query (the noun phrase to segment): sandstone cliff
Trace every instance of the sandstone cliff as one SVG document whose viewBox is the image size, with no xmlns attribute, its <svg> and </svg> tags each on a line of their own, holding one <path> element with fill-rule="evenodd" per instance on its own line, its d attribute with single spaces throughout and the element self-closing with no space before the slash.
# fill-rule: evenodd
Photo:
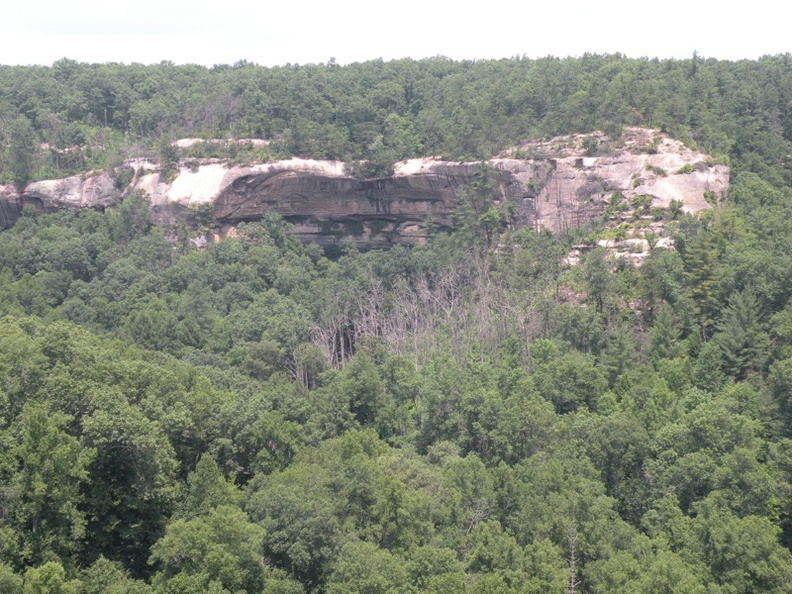
<svg viewBox="0 0 792 594">
<path fill-rule="evenodd" d="M 352 241 L 362 248 L 419 243 L 426 237 L 429 220 L 434 226 L 449 227 L 460 187 L 473 182 L 481 164 L 440 161 L 432 158 L 416 159 L 396 164 L 391 177 L 357 180 L 344 163 L 329 161 L 294 159 L 236 167 L 212 158 L 183 163 L 166 179 L 154 164 L 139 159 L 128 162 L 136 174 L 128 191 L 138 189 L 150 197 L 155 223 L 170 224 L 186 209 L 210 204 L 215 219 L 221 227 L 258 219 L 274 211 L 295 225 L 295 233 L 302 239 L 330 246 Z M 644 195 L 653 207 L 668 208 L 672 201 L 690 213 L 711 207 L 709 202 L 720 199 L 728 185 L 729 169 L 654 130 L 630 129 L 615 143 L 601 134 L 572 136 L 525 144 L 488 161 L 495 173 L 497 200 L 515 203 L 516 225 L 563 230 L 599 217 L 613 194 L 619 191 L 626 201 Z M 105 173 L 32 183 L 20 195 L 8 186 L 0 188 L 0 227 L 13 225 L 25 204 L 33 204 L 40 212 L 64 208 L 102 208 L 118 197 L 111 178 Z"/>
<path fill-rule="evenodd" d="M 711 202 L 720 200 L 728 189 L 729 167 L 715 164 L 711 158 L 655 131 L 641 128 L 628 128 L 615 148 L 600 156 L 587 156 L 582 147 L 585 138 L 593 138 L 606 147 L 609 140 L 603 135 L 582 135 L 555 139 L 542 143 L 531 143 L 524 149 L 551 162 L 552 171 L 546 178 L 535 198 L 533 208 L 536 225 L 557 231 L 576 226 L 600 214 L 614 192 L 618 191 L 629 203 L 637 196 L 645 196 L 651 199 L 650 208 L 668 208 L 673 201 L 678 201 L 684 212 L 696 212 L 711 208 Z"/>
</svg>

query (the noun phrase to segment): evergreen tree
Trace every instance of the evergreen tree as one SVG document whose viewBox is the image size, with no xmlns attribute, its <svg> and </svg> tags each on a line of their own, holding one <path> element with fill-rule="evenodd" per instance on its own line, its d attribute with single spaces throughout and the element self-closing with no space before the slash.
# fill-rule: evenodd
<svg viewBox="0 0 792 594">
<path fill-rule="evenodd" d="M 714 339 L 722 351 L 724 371 L 734 377 L 742 379 L 750 372 L 763 370 L 769 350 L 770 342 L 761 314 L 758 300 L 752 290 L 748 289 L 733 294 L 723 312 Z"/>
<path fill-rule="evenodd" d="M 30 121 L 25 116 L 19 116 L 10 126 L 10 164 L 14 182 L 20 191 L 32 179 L 35 166 L 35 158 L 37 151 L 37 146 L 34 129 Z"/>
<path fill-rule="evenodd" d="M 719 267 L 719 259 L 716 241 L 712 234 L 703 231 L 698 233 L 690 243 L 686 244 L 684 253 L 685 273 L 689 293 L 692 298 L 702 336 L 706 339 L 710 337 L 712 331 L 719 306 L 719 296 L 718 292 L 721 275 Z"/>
<path fill-rule="evenodd" d="M 649 332 L 650 342 L 650 356 L 653 363 L 663 359 L 673 359 L 678 355 L 680 350 L 679 339 L 680 332 L 676 324 L 671 306 L 667 304 L 662 304 L 658 309 L 655 318 L 655 323 Z"/>
</svg>

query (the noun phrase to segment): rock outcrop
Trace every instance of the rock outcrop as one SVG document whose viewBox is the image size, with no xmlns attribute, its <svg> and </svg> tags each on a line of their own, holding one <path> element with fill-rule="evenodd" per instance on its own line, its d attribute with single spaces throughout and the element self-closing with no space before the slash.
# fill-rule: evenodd
<svg viewBox="0 0 792 594">
<path fill-rule="evenodd" d="M 103 173 L 84 177 L 74 176 L 57 180 L 49 180 L 34 182 L 27 186 L 22 196 L 25 203 L 31 203 L 43 210 L 50 211 L 65 209 L 103 208 L 111 204 L 115 196 L 114 182 L 108 174 Z"/>
<path fill-rule="evenodd" d="M 259 219 L 274 211 L 293 224 L 295 232 L 304 241 L 315 241 L 327 247 L 352 241 L 363 249 L 423 242 L 431 226 L 450 228 L 460 188 L 474 181 L 482 164 L 477 162 L 449 162 L 428 158 L 397 163 L 391 176 L 373 179 L 357 179 L 343 162 L 294 159 L 244 166 L 231 166 L 215 158 L 185 161 L 167 175 L 153 164 L 139 159 L 128 162 L 136 172 L 130 187 L 145 193 L 151 199 L 153 219 L 160 224 L 171 224 L 186 208 L 210 208 L 218 224 L 228 226 Z M 496 200 L 513 202 L 517 225 L 561 231 L 599 217 L 615 192 L 621 200 L 632 201 L 637 195 L 659 209 L 674 206 L 693 213 L 707 208 L 724 194 L 728 184 L 729 169 L 654 130 L 628 129 L 617 144 L 600 134 L 571 136 L 523 145 L 486 162 L 494 173 Z M 0 187 L 0 225 L 8 227 L 16 220 L 25 204 L 33 204 L 40 212 L 63 208 L 103 208 L 117 196 L 112 179 L 105 173 L 30 184 L 20 196 L 11 186 Z"/>
<path fill-rule="evenodd" d="M 536 226 L 558 231 L 577 226 L 600 215 L 615 192 L 619 192 L 626 202 L 632 202 L 637 196 L 648 197 L 650 208 L 669 208 L 675 200 L 683 212 L 698 212 L 709 208 L 725 194 L 729 180 L 729 168 L 715 163 L 711 158 L 653 130 L 631 127 L 625 131 L 617 147 L 608 147 L 609 141 L 604 135 L 580 135 L 554 139 L 544 143 L 532 143 L 521 149 L 534 156 L 534 160 L 548 159 L 552 165 L 552 171 L 544 180 L 534 200 L 533 207 Z M 595 156 L 596 150 L 585 151 L 581 148 L 586 138 L 592 138 L 605 148 L 605 154 Z"/>
<path fill-rule="evenodd" d="M 112 178 L 106 173 L 102 173 L 86 176 L 72 176 L 64 179 L 39 181 L 29 184 L 20 195 L 12 185 L 0 186 L 0 228 L 7 228 L 13 225 L 21 215 L 25 205 L 33 205 L 39 213 L 54 212 L 58 210 L 76 210 L 86 208 L 102 209 L 112 203 L 117 196 Z"/>
<path fill-rule="evenodd" d="M 24 204 L 20 195 L 15 190 L 13 186 L 9 185 L 0 185 L 0 228 L 9 228 L 18 220 L 21 215 Z"/>
</svg>

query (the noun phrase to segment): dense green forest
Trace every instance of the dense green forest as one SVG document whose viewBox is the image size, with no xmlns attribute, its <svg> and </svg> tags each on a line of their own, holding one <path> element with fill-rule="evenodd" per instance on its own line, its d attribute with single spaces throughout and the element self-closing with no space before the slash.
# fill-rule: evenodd
<svg viewBox="0 0 792 594">
<path fill-rule="evenodd" d="M 376 172 L 407 156 L 439 155 L 456 159 L 482 159 L 527 139 L 600 129 L 612 135 L 624 124 L 658 128 L 723 159 L 763 175 L 771 184 L 792 184 L 789 157 L 792 149 L 792 59 L 789 54 L 752 61 L 729 62 L 692 56 L 689 60 L 630 59 L 620 55 L 587 55 L 581 58 L 513 59 L 457 62 L 446 59 L 375 61 L 347 65 L 290 65 L 268 69 L 244 62 L 210 68 L 164 62 L 158 65 L 86 64 L 64 59 L 48 67 L 0 67 L 0 170 L 7 183 L 58 177 L 92 168 L 116 168 L 129 155 L 161 157 L 168 140 L 179 138 L 261 138 L 273 140 L 268 150 L 249 155 L 223 155 L 243 159 L 298 155 L 303 157 L 370 160 Z M 47 143 L 48 150 L 36 150 L 39 143 Z"/>
<path fill-rule="evenodd" d="M 265 68 L 243 63 L 228 67 L 88 65 L 63 60 L 48 68 L 0 67 L 0 121 L 5 181 L 17 183 L 100 167 L 118 168 L 131 153 L 162 157 L 175 137 L 265 137 L 273 141 L 262 153 L 225 156 L 246 159 L 288 156 L 367 158 L 384 167 L 402 157 L 431 154 L 478 159 L 532 137 L 637 124 L 657 126 L 733 165 L 728 199 L 700 216 L 682 215 L 667 225 L 677 249 L 655 248 L 640 269 L 592 248 L 577 267 L 563 264 L 567 250 L 596 236 L 597 226 L 560 235 L 523 229 L 501 233 L 471 209 L 459 208 L 454 232 L 435 234 L 425 246 L 361 253 L 350 247 L 334 258 L 295 239 L 277 216 L 239 226 L 238 235 L 197 250 L 180 231 L 152 226 L 146 199 L 132 194 L 101 212 L 37 214 L 31 206 L 13 228 L 0 232 L 0 591 L 12 593 L 501 593 L 713 593 L 792 592 L 792 176 L 792 66 L 788 55 L 743 62 L 631 60 L 617 55 L 457 63 L 445 59 Z"/>
</svg>

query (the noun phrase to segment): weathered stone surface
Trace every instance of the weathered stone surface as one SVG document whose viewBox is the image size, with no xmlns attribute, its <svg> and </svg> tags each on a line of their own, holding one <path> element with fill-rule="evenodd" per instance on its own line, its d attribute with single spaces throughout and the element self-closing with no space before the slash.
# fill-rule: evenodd
<svg viewBox="0 0 792 594">
<path fill-rule="evenodd" d="M 347 174 L 341 164 L 318 165 L 304 169 L 287 162 L 282 162 L 260 171 L 244 171 L 220 192 L 214 202 L 214 217 L 225 222 L 256 220 L 271 212 L 276 212 L 297 225 L 296 232 L 304 240 L 314 240 L 326 245 L 336 244 L 351 240 L 363 247 L 379 247 L 400 243 L 414 243 L 423 239 L 428 219 L 442 227 L 449 227 L 457 186 L 473 181 L 477 165 L 434 163 L 417 174 L 401 174 L 398 170 L 394 176 L 380 179 L 358 180 Z"/>
<path fill-rule="evenodd" d="M 215 219 L 227 229 L 240 222 L 257 220 L 274 211 L 295 225 L 295 233 L 304 241 L 316 241 L 326 246 L 355 242 L 360 248 L 385 247 L 396 243 L 415 244 L 425 240 L 430 220 L 433 226 L 450 227 L 459 189 L 474 180 L 481 164 L 439 161 L 431 158 L 409 160 L 396 165 L 392 177 L 357 180 L 343 162 L 296 159 L 234 167 L 218 159 L 202 159 L 183 164 L 167 181 L 153 164 L 140 160 L 129 161 L 136 173 L 132 188 L 144 192 L 151 200 L 154 222 L 171 224 L 180 210 L 211 204 Z M 495 172 L 495 190 L 499 200 L 515 203 L 516 224 L 561 231 L 599 217 L 613 192 L 620 191 L 629 202 L 636 195 L 649 196 L 653 207 L 667 208 L 673 199 L 680 201 L 682 209 L 693 213 L 710 207 L 704 192 L 711 200 L 720 198 L 728 186 L 729 170 L 654 130 L 628 129 L 616 147 L 601 134 L 595 135 L 606 154 L 587 157 L 583 149 L 584 134 L 528 144 L 487 161 Z M 20 197 L 7 185 L 0 195 L 0 225 L 7 227 L 17 219 L 24 204 L 31 203 L 44 212 L 61 208 L 104 207 L 114 196 L 111 177 L 104 174 L 32 183 Z"/>
<path fill-rule="evenodd" d="M 50 212 L 63 209 L 103 208 L 111 203 L 115 194 L 113 181 L 107 173 L 102 173 L 86 177 L 80 176 L 72 176 L 64 179 L 39 181 L 29 184 L 22 193 L 21 200 L 23 204 L 34 204 L 39 211 Z"/>
<path fill-rule="evenodd" d="M 563 140 L 568 145 L 547 153 L 554 169 L 546 177 L 534 203 L 535 225 L 558 231 L 577 226 L 601 213 L 613 192 L 620 191 L 628 202 L 638 195 L 650 196 L 651 207 L 668 208 L 672 200 L 680 201 L 684 212 L 697 212 L 711 208 L 704 193 L 711 193 L 711 199 L 720 200 L 728 187 L 729 167 L 714 164 L 705 154 L 689 149 L 679 142 L 652 130 L 632 128 L 625 131 L 622 148 L 608 155 L 586 157 L 581 147 L 583 135 L 552 140 L 556 146 Z M 691 174 L 676 173 L 687 165 L 694 170 Z M 650 152 L 646 152 L 646 146 L 654 145 Z M 545 148 L 533 146 L 534 151 Z"/>
<path fill-rule="evenodd" d="M 14 225 L 21 215 L 23 206 L 21 198 L 15 189 L 13 185 L 0 185 L 0 228 L 8 228 Z"/>
<path fill-rule="evenodd" d="M 21 215 L 24 205 L 31 204 L 40 212 L 52 212 L 63 209 L 102 208 L 110 204 L 115 194 L 113 180 L 105 172 L 87 176 L 76 176 L 55 180 L 47 180 L 34 182 L 28 185 L 21 194 L 12 185 L 0 186 L 0 228 L 7 228 L 13 225 Z"/>
<path fill-rule="evenodd" d="M 162 225 L 171 222 L 179 209 L 212 203 L 214 217 L 223 225 L 258 220 L 271 212 L 279 214 L 295 225 L 294 234 L 306 241 L 317 241 L 324 245 L 339 245 L 351 241 L 364 248 L 385 247 L 398 243 L 414 244 L 425 239 L 427 220 L 440 227 L 448 228 L 458 186 L 472 181 L 479 167 L 479 163 L 448 163 L 426 159 L 399 164 L 394 175 L 386 178 L 361 180 L 352 176 L 343 162 L 290 159 L 264 164 L 229 167 L 216 160 L 203 160 L 198 168 L 181 167 L 172 183 L 164 183 L 160 173 L 141 167 L 134 187 L 150 196 L 154 220 Z"/>
</svg>

